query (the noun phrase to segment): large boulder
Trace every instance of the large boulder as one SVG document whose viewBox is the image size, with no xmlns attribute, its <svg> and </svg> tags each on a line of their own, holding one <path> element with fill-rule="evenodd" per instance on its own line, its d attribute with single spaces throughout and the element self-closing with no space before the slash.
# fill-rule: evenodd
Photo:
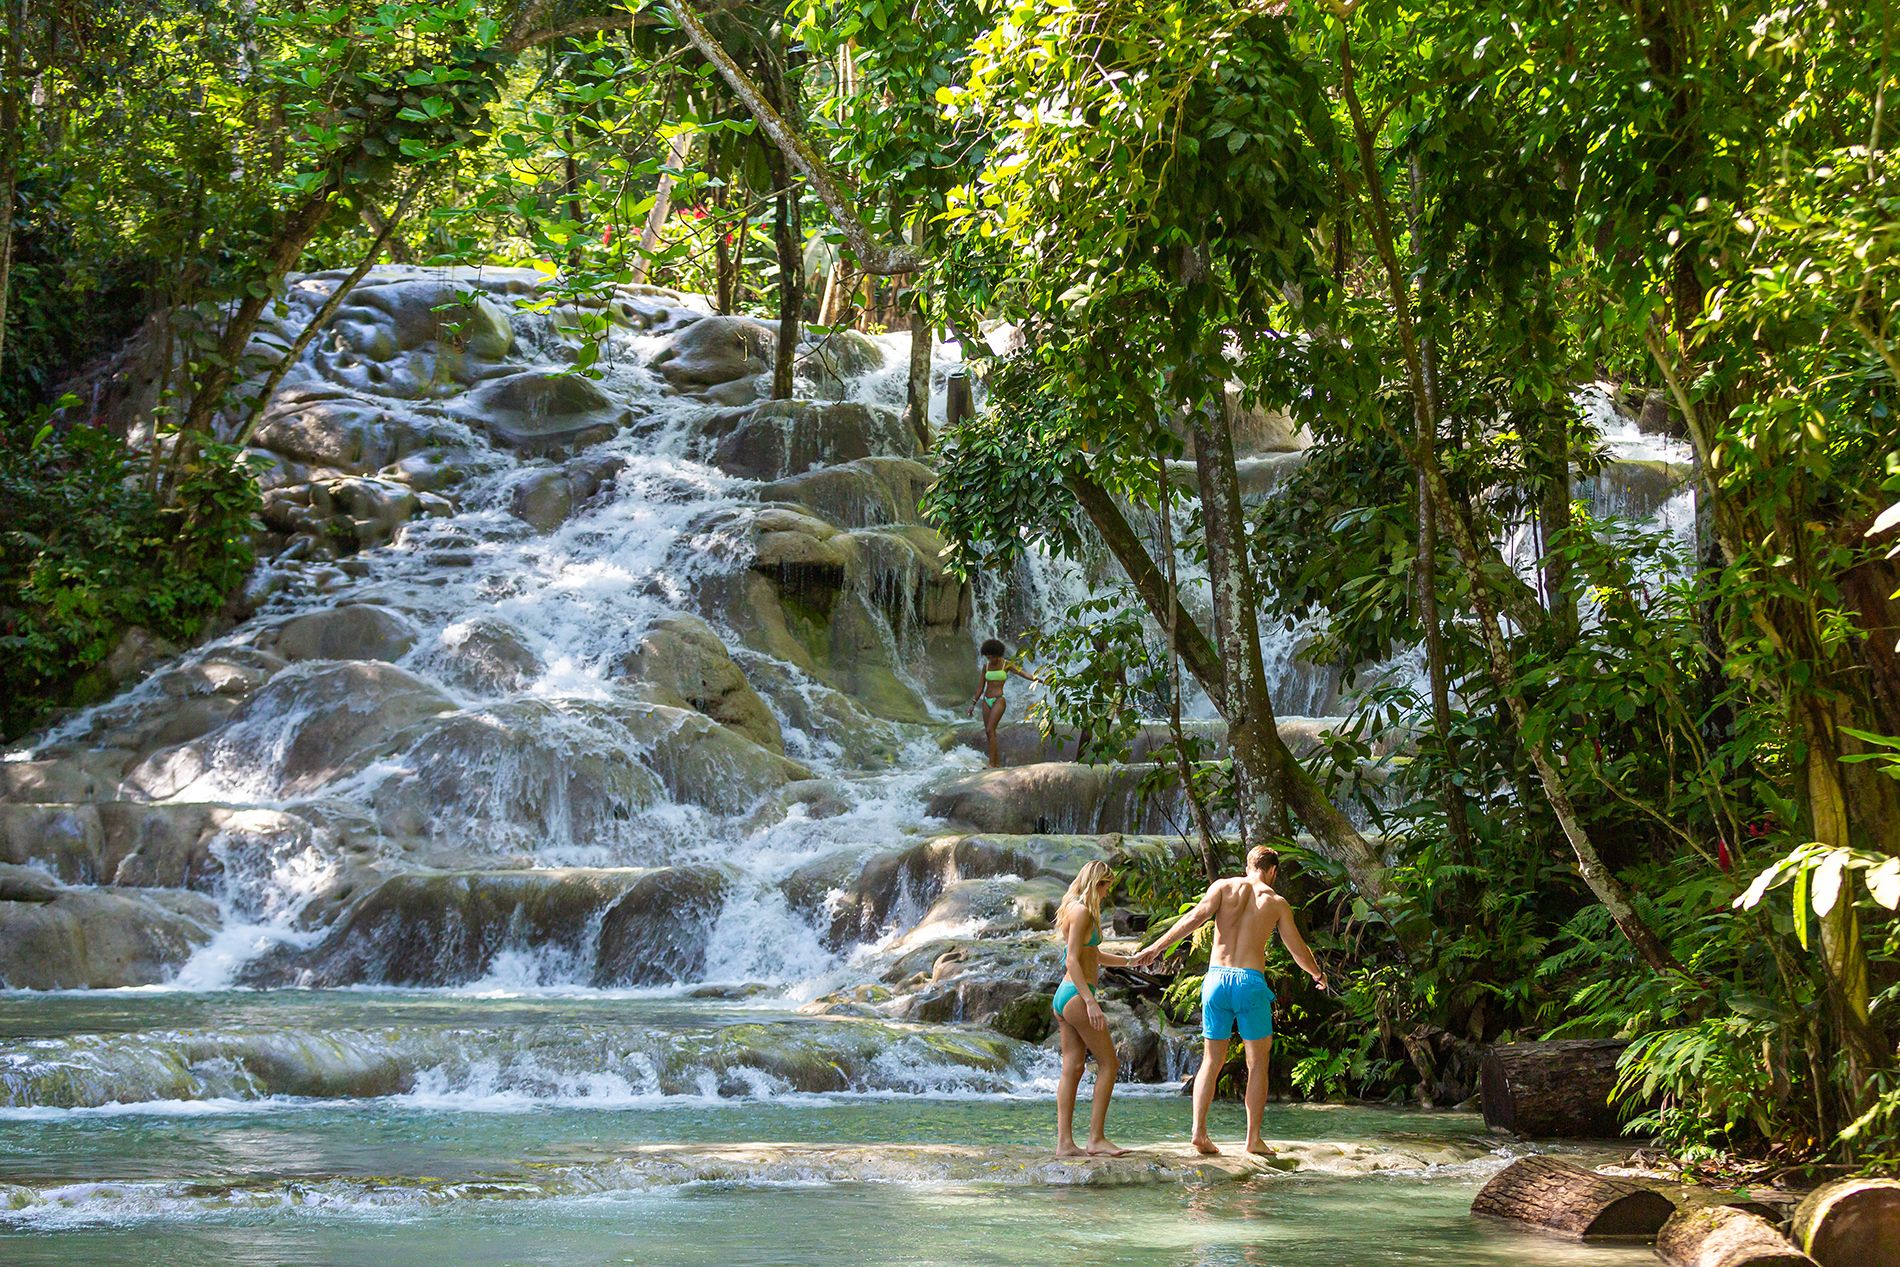
<svg viewBox="0 0 1900 1267">
<path fill-rule="evenodd" d="M 856 940 L 871 941 L 883 935 L 895 914 L 902 913 L 913 919 L 936 903 L 945 891 L 967 881 L 1003 876 L 1031 877 L 1043 872 L 1041 861 L 1004 843 L 975 837 L 940 837 L 898 852 L 878 854 L 867 860 L 848 855 L 822 859 L 794 871 L 782 884 L 789 903 L 808 918 L 823 917 L 828 921 L 827 940 L 835 949 Z"/>
<path fill-rule="evenodd" d="M 423 720 L 454 708 L 451 700 L 433 685 L 395 666 L 378 662 L 347 662 L 285 671 L 256 692 L 225 725 L 201 739 L 156 753 L 131 769 L 125 784 L 146 798 L 169 799 L 210 792 L 214 798 L 229 793 L 271 797 L 307 795 L 385 749 L 397 734 Z"/>
<path fill-rule="evenodd" d="M 600 387 L 586 377 L 547 370 L 531 370 L 484 383 L 454 405 L 458 414 L 480 425 L 495 442 L 521 452 L 543 454 L 576 450 L 616 435 L 631 419 L 628 409 L 611 401 Z"/>
<path fill-rule="evenodd" d="M 623 840 L 635 815 L 663 799 L 663 781 L 641 761 L 639 741 L 602 710 L 571 711 L 549 701 L 524 699 L 474 711 L 448 713 L 428 719 L 407 736 L 398 768 L 380 781 L 369 797 L 381 826 L 394 835 L 442 841 L 468 841 L 492 850 L 536 846 L 600 847 Z"/>
<path fill-rule="evenodd" d="M 314 951 L 259 966 L 262 979 L 317 986 L 369 983 L 424 986 L 458 985 L 487 975 L 499 957 L 510 952 L 537 958 L 549 979 L 599 985 L 651 984 L 692 978 L 703 968 L 706 937 L 723 901 L 725 880 L 711 868 L 555 868 L 528 870 L 404 873 L 390 876 L 358 902 Z"/>
<path fill-rule="evenodd" d="M 770 370 L 776 345 L 776 331 L 764 322 L 752 318 L 732 316 L 708 316 L 678 331 L 650 364 L 674 391 L 722 404 L 741 405 L 758 399 L 761 394 L 759 377 Z"/>
<path fill-rule="evenodd" d="M 824 403 L 800 400 L 774 400 L 747 409 L 722 412 L 707 420 L 706 431 L 715 440 L 714 461 L 723 471 L 748 479 L 774 480 L 829 465 L 876 456 L 915 457 L 917 438 L 892 412 L 853 402 Z"/>
<path fill-rule="evenodd" d="M 1176 791 L 1144 792 L 1141 784 L 1154 772 L 1151 766 L 1095 766 L 1061 762 L 1047 762 L 1034 765 L 986 770 L 951 780 L 931 795 L 926 812 L 986 832 L 1009 834 L 1056 833 L 1151 833 L 1167 830 L 1171 823 L 1184 820 Z"/>
<path fill-rule="evenodd" d="M 313 386 L 309 389 L 279 393 L 254 436 L 256 446 L 299 463 L 344 473 L 365 474 L 379 470 L 424 448 L 438 430 L 425 419 L 384 402 L 364 400 L 330 388 Z"/>
<path fill-rule="evenodd" d="M 658 618 L 619 664 L 622 672 L 649 687 L 656 702 L 695 709 L 768 749 L 782 752 L 784 747 L 778 721 L 732 659 L 721 639 L 706 621 L 684 612 Z"/>
<path fill-rule="evenodd" d="M 258 635 L 255 645 L 288 661 L 315 660 L 398 661 L 413 648 L 420 633 L 413 623 L 400 613 L 379 605 L 363 603 L 312 612 L 290 618 Z"/>
<path fill-rule="evenodd" d="M 809 509 L 827 521 L 846 529 L 920 524 L 919 500 L 935 481 L 934 471 L 909 457 L 875 455 L 798 474 L 766 484 L 759 490 L 762 500 L 797 503 Z"/>
<path fill-rule="evenodd" d="M 481 695 L 502 695 L 517 691 L 546 672 L 540 656 L 528 645 L 525 633 L 498 615 L 483 613 L 444 629 L 438 646 L 429 653 L 438 672 L 451 683 Z"/>
<path fill-rule="evenodd" d="M 0 986 L 19 989 L 104 989 L 157 984 L 170 979 L 194 951 L 208 942 L 219 926 L 216 905 L 201 894 L 150 889 L 136 894 L 86 888 L 60 890 L 49 899 L 0 900 Z"/>
</svg>

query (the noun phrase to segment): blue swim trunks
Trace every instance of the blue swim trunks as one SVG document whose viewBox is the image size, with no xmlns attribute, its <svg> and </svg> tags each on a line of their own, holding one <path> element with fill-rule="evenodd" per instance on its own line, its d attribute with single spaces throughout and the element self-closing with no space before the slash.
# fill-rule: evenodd
<svg viewBox="0 0 1900 1267">
<path fill-rule="evenodd" d="M 1275 996 L 1259 970 L 1222 966 L 1210 966 L 1204 977 L 1202 991 L 1203 1035 L 1209 1040 L 1224 1041 L 1230 1039 L 1237 1023 L 1242 1041 L 1252 1041 L 1270 1037 L 1273 1031 L 1272 1008 Z"/>
</svg>

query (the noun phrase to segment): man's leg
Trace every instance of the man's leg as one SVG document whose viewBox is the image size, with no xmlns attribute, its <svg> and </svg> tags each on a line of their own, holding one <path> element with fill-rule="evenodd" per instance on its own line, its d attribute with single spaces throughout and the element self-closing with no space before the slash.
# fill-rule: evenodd
<svg viewBox="0 0 1900 1267">
<path fill-rule="evenodd" d="M 1268 1079 L 1271 1049 L 1273 1040 L 1270 1033 L 1266 1038 L 1243 1041 L 1248 1071 L 1245 1099 L 1247 1119 L 1246 1151 L 1266 1155 L 1273 1155 L 1261 1140 L 1260 1130 L 1262 1115 L 1268 1096 Z"/>
<path fill-rule="evenodd" d="M 1204 1039 L 1204 1054 L 1202 1063 L 1195 1077 L 1192 1100 L 1193 1107 L 1192 1144 L 1202 1154 L 1218 1154 L 1219 1150 L 1212 1142 L 1207 1129 L 1207 1117 L 1229 1046 L 1229 1040 Z"/>
</svg>

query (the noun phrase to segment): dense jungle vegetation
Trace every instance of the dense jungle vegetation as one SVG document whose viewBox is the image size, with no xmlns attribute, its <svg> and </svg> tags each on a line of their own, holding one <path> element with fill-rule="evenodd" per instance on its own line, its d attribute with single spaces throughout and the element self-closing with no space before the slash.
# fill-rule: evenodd
<svg viewBox="0 0 1900 1267">
<path fill-rule="evenodd" d="M 107 689 L 103 669 L 129 627 L 184 641 L 216 621 L 250 565 L 255 490 L 243 447 L 291 350 L 252 337 L 289 273 L 377 264 L 533 264 L 549 278 L 534 302 L 600 324 L 603 287 L 649 280 L 781 323 L 941 331 L 963 343 L 988 405 L 934 438 L 941 479 L 925 503 L 964 570 L 1000 568 L 1029 549 L 1114 560 L 1117 583 L 1043 639 L 1055 724 L 1088 723 L 1100 759 L 1122 755 L 1141 699 L 1162 716 L 1194 680 L 1228 723 L 1225 751 L 1201 750 L 1182 726 L 1164 765 L 1246 840 L 1285 840 L 1338 990 L 1294 995 L 1284 1048 L 1302 1094 L 1442 1098 L 1468 1081 L 1475 1045 L 1512 1035 L 1634 1035 L 1622 1087 L 1633 1131 L 1690 1160 L 1900 1166 L 1900 314 L 1900 163 L 1891 144 L 1897 16 L 1885 0 L 1530 0 L 1418 5 L 1376 1 L 653 0 L 250 0 L 0 0 L 0 471 L 5 733 Z M 1587 512 L 1572 483 L 1602 459 L 1576 387 L 1606 378 L 1693 444 L 1698 548 Z M 1323 631 L 1305 654 L 1350 669 L 1421 647 L 1429 690 L 1368 689 L 1349 728 L 1303 764 L 1280 739 L 1260 651 L 1261 628 L 1296 620 Z M 1232 436 L 1242 409 L 1285 411 L 1317 444 L 1277 499 L 1242 499 Z M 1191 827 L 1201 863 L 1130 879 L 1133 899 L 1168 912 L 1238 845 Z M 159 368 L 160 394 L 130 410 L 113 395 L 129 357 Z M 1352 780 L 1375 744 L 1407 753 L 1377 802 Z M 781 337 L 776 387 L 789 393 L 796 339 Z M 980 337 L 1001 322 L 1016 332 L 1006 356 Z"/>
</svg>

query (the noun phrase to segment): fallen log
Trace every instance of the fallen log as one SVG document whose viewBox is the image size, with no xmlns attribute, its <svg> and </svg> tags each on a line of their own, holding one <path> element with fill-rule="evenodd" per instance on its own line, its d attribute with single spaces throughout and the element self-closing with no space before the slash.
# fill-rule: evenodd
<svg viewBox="0 0 1900 1267">
<path fill-rule="evenodd" d="M 1480 1071 L 1482 1109 L 1488 1126 L 1529 1138 L 1611 1138 L 1621 1134 L 1621 1123 L 1608 1098 L 1617 1078 L 1617 1059 L 1628 1045 L 1627 1041 L 1586 1039 L 1517 1043 L 1493 1046 L 1486 1053 Z"/>
<path fill-rule="evenodd" d="M 1797 1208 L 1792 1223 L 1792 1240 L 1822 1267 L 1900 1267 L 1900 1181 L 1885 1179 L 1846 1179 L 1827 1184 L 1808 1194 Z"/>
<path fill-rule="evenodd" d="M 1657 1191 L 1632 1180 L 1598 1174 L 1560 1160 L 1541 1156 L 1519 1159 L 1489 1181 L 1473 1200 L 1472 1213 L 1524 1222 L 1572 1239 L 1617 1237 L 1648 1239 L 1654 1237 L 1675 1210 L 1672 1202 Z"/>
<path fill-rule="evenodd" d="M 1814 1260 L 1791 1243 L 1773 1224 L 1755 1212 L 1730 1206 L 1709 1205 L 1680 1208 L 1663 1226 L 1656 1239 L 1655 1253 L 1669 1267 L 1816 1267 Z"/>
</svg>

